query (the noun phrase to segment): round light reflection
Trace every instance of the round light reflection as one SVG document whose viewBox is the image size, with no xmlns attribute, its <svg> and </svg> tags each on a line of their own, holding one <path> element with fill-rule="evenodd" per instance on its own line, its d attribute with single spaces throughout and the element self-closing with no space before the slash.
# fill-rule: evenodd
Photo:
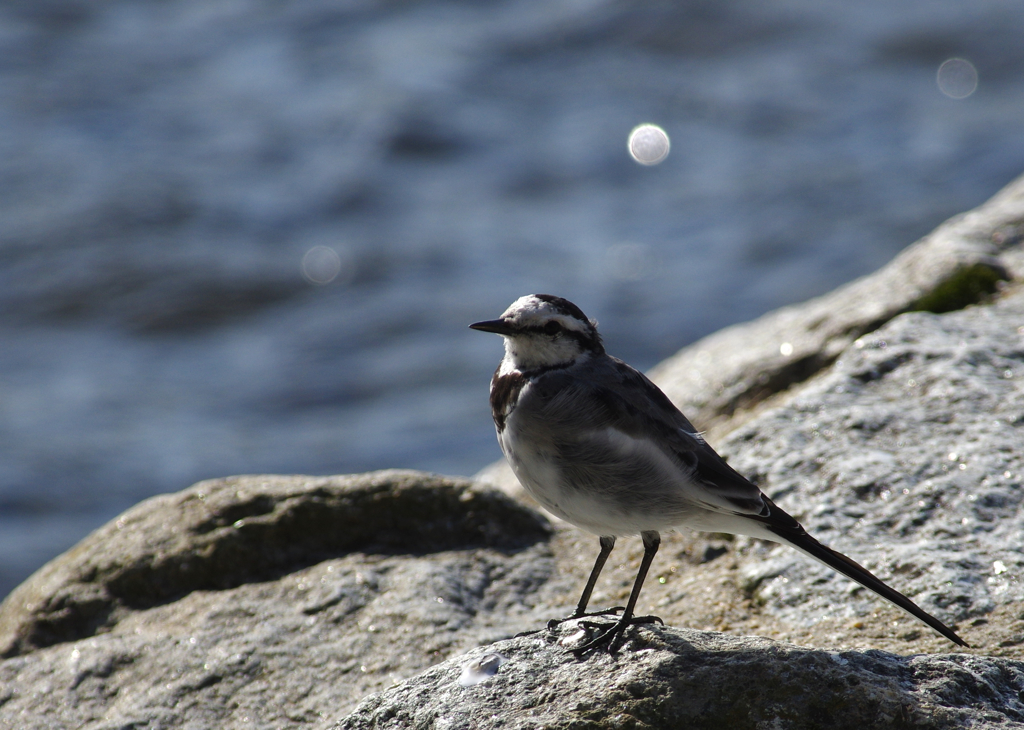
<svg viewBox="0 0 1024 730">
<path fill-rule="evenodd" d="M 963 99 L 968 97 L 976 91 L 978 83 L 978 73 L 974 66 L 967 59 L 953 58 L 947 60 L 940 65 L 937 74 L 937 85 L 942 93 L 954 99 Z"/>
<path fill-rule="evenodd" d="M 661 162 L 668 156 L 670 149 L 670 141 L 666 132 L 657 125 L 649 124 L 641 124 L 632 130 L 628 139 L 628 149 L 631 155 L 638 163 L 648 166 L 656 165 Z"/>
<path fill-rule="evenodd" d="M 609 247 L 606 252 L 606 262 L 609 273 L 613 278 L 624 281 L 639 281 L 650 277 L 656 267 L 654 258 L 648 245 L 637 243 L 619 243 Z"/>
<path fill-rule="evenodd" d="M 325 246 L 319 245 L 310 248 L 302 258 L 301 269 L 303 276 L 310 282 L 317 285 L 324 285 L 329 283 L 337 277 L 341 269 L 341 258 L 335 250 Z"/>
</svg>

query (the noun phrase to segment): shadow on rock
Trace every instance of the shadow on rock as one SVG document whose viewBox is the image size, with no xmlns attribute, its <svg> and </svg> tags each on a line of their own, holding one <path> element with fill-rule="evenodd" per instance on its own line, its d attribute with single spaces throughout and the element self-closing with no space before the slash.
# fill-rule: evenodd
<svg viewBox="0 0 1024 730">
<path fill-rule="evenodd" d="M 220 590 L 267 580 L 352 552 L 419 555 L 458 549 L 489 548 L 515 552 L 550 537 L 550 526 L 540 515 L 499 492 L 476 487 L 469 481 L 398 470 L 343 477 L 260 476 L 238 477 L 203 482 L 181 493 L 156 497 L 138 505 L 38 571 L 0 604 L 0 654 L 10 657 L 62 642 L 86 638 L 109 627 L 128 611 L 161 605 L 196 590 Z"/>
<path fill-rule="evenodd" d="M 631 629 L 631 639 L 618 654 L 599 653 L 580 660 L 567 650 L 578 638 L 571 623 L 555 631 L 501 642 L 452 659 L 394 687 L 365 699 L 353 713 L 332 726 L 333 730 L 355 730 L 417 727 L 488 728 L 627 728 L 664 727 L 752 729 L 757 728 L 950 728 L 1023 721 L 1024 707 L 1017 692 L 1024 684 L 1024 662 L 964 655 L 900 656 L 882 652 L 832 652 L 806 649 L 765 639 L 661 627 Z M 465 666 L 492 652 L 505 658 L 494 675 L 467 687 L 460 680 Z"/>
</svg>

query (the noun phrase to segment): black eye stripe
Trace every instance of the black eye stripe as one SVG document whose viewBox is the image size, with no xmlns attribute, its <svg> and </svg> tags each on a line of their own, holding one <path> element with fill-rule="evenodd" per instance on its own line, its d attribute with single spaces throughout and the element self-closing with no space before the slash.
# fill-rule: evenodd
<svg viewBox="0 0 1024 730">
<path fill-rule="evenodd" d="M 557 334 L 574 340 L 580 345 L 581 349 L 597 352 L 603 352 L 603 347 L 600 338 L 596 332 L 583 332 L 571 329 L 566 329 L 558 323 L 549 321 L 543 325 L 533 325 L 521 328 L 519 331 L 522 333 L 541 334 L 549 336 Z M 553 324 L 557 326 L 557 331 L 549 331 L 548 327 Z"/>
</svg>

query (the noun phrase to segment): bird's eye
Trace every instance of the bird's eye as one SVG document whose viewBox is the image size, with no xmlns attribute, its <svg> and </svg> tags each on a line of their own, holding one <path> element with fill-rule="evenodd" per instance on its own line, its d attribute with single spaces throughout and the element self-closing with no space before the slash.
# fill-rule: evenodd
<svg viewBox="0 0 1024 730">
<path fill-rule="evenodd" d="M 561 331 L 562 329 L 561 325 L 556 321 L 549 321 L 544 327 L 544 332 L 549 335 L 555 335 Z"/>
</svg>

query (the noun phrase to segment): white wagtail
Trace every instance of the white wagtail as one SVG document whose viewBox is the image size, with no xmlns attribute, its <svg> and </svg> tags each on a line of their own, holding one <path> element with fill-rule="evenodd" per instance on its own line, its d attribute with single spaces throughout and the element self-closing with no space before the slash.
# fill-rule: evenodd
<svg viewBox="0 0 1024 730">
<path fill-rule="evenodd" d="M 559 517 L 599 537 L 600 551 L 575 611 L 564 620 L 623 612 L 614 624 L 589 624 L 599 635 L 573 651 L 580 653 L 608 644 L 613 649 L 629 625 L 661 621 L 656 616 L 633 616 L 640 590 L 660 543 L 660 531 L 683 527 L 704 531 L 746 535 L 790 545 L 864 586 L 918 618 L 957 645 L 968 646 L 954 631 L 851 559 L 817 542 L 795 519 L 774 504 L 760 489 L 729 466 L 709 445 L 665 394 L 638 370 L 606 354 L 595 324 L 574 303 L 551 295 L 527 295 L 514 302 L 499 319 L 471 324 L 472 329 L 499 334 L 504 337 L 505 355 L 491 381 L 490 401 L 500 447 L 522 485 L 542 506 Z M 639 534 L 646 549 L 626 606 L 587 614 L 592 591 L 618 536 Z"/>
</svg>

